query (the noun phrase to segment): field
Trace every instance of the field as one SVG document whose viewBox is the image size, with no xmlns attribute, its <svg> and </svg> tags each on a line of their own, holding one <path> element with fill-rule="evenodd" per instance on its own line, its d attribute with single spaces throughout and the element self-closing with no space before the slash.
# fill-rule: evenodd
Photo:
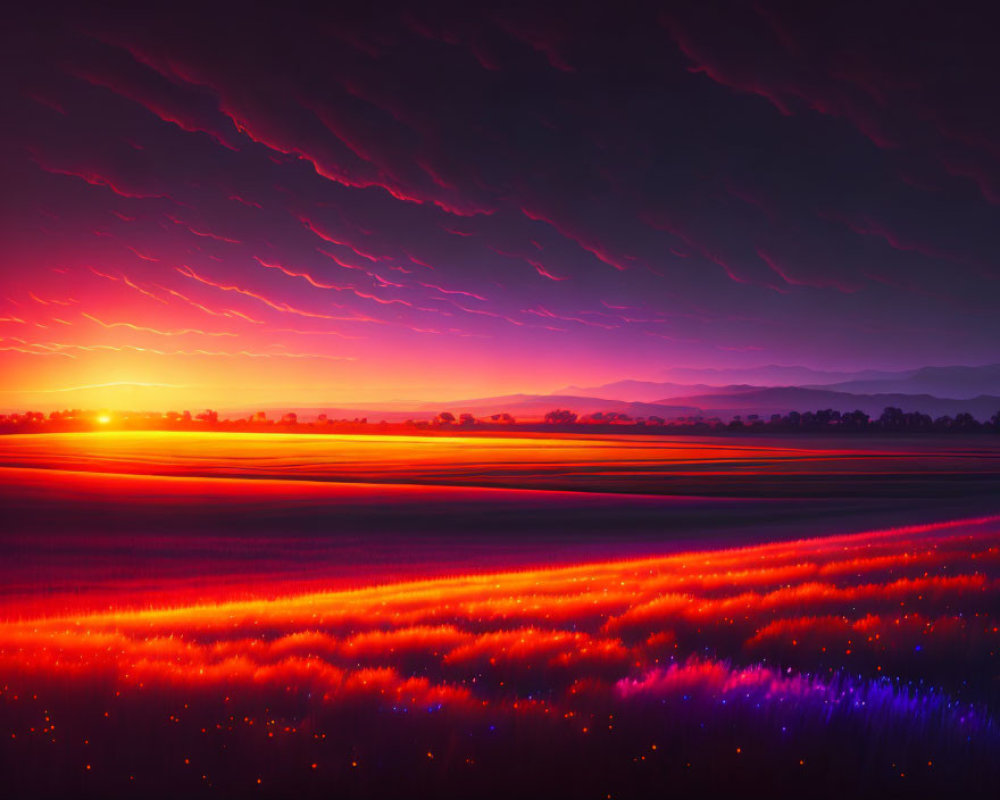
<svg viewBox="0 0 1000 800">
<path fill-rule="evenodd" d="M 0 755 L 12 796 L 512 796 L 636 797 L 739 792 L 751 795 L 994 796 L 999 770 L 1000 444 L 989 438 L 720 438 L 665 440 L 614 437 L 456 438 L 107 433 L 1 437 L 0 498 L 6 521 L 0 539 Z"/>
</svg>

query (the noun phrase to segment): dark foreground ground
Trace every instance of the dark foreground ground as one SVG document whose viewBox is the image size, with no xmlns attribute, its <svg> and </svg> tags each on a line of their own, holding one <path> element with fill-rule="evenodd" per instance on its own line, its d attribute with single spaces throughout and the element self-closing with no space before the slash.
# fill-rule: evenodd
<svg viewBox="0 0 1000 800">
<path fill-rule="evenodd" d="M 132 438 L 123 436 L 3 437 L 0 474 L 0 760 L 8 796 L 259 796 L 263 797 L 494 796 L 664 797 L 732 793 L 754 796 L 995 796 L 999 752 L 1000 478 L 997 447 L 896 439 L 845 449 L 841 441 L 648 443 L 617 439 L 418 444 L 393 438 L 377 444 L 336 437 L 201 438 Z"/>
</svg>

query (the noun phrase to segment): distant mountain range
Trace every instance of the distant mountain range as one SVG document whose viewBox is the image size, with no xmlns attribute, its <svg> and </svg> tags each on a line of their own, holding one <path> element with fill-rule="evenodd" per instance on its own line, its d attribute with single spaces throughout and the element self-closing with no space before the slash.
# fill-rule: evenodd
<svg viewBox="0 0 1000 800">
<path fill-rule="evenodd" d="M 614 400 L 634 402 L 663 403 L 665 398 L 683 397 L 721 392 L 736 393 L 743 391 L 756 391 L 763 387 L 756 385 L 732 385 L 684 384 L 669 382 L 657 382 L 633 380 L 624 380 L 602 385 L 590 387 L 569 386 L 552 396 L 597 397 Z"/>
<path fill-rule="evenodd" d="M 355 407 L 302 407 L 273 405 L 269 407 L 225 409 L 221 412 L 224 416 L 247 416 L 262 409 L 273 418 L 290 411 L 295 413 L 303 420 L 311 420 L 323 413 L 331 419 L 367 418 L 369 422 L 402 422 L 409 419 L 427 420 L 446 410 L 454 414 L 470 413 L 478 418 L 486 418 L 493 414 L 507 413 L 519 420 L 540 420 L 548 412 L 558 408 L 571 410 L 579 415 L 612 411 L 636 417 L 660 416 L 666 419 L 702 415 L 702 410 L 694 406 L 632 402 L 580 396 L 515 394 L 514 395 L 428 403 L 415 403 L 408 408 L 380 408 L 377 404 Z"/>
<path fill-rule="evenodd" d="M 968 412 L 983 421 L 1000 411 L 1000 365 L 931 367 L 897 372 L 864 371 L 852 373 L 819 371 L 801 367 L 771 366 L 737 370 L 671 370 L 674 380 L 667 382 L 624 380 L 592 387 L 570 387 L 549 395 L 523 394 L 445 401 L 300 408 L 270 404 L 273 414 L 295 411 L 304 421 L 323 413 L 333 419 L 368 418 L 370 422 L 400 422 L 409 419 L 426 420 L 443 411 L 483 418 L 505 412 L 522 421 L 539 420 L 549 411 L 562 407 L 581 415 L 599 412 L 615 412 L 637 417 L 659 416 L 668 419 L 700 416 L 727 419 L 737 416 L 783 414 L 832 408 L 841 412 L 859 410 L 877 418 L 887 406 L 899 407 L 905 412 L 918 411 L 935 417 Z M 747 383 L 716 384 L 711 381 L 742 377 L 798 378 L 802 384 L 763 385 Z M 259 409 L 226 409 L 225 414 L 245 416 Z M 698 376 L 700 382 L 682 383 L 675 378 Z"/>
<path fill-rule="evenodd" d="M 674 404 L 679 400 L 702 409 L 707 414 L 727 418 L 739 415 L 757 414 L 764 417 L 774 414 L 786 414 L 792 411 L 811 411 L 830 408 L 841 412 L 859 410 L 877 418 L 887 406 L 897 407 L 906 412 L 920 412 L 936 417 L 966 412 L 983 421 L 1000 411 L 1000 396 L 984 395 L 973 398 L 941 398 L 926 394 L 882 393 L 867 394 L 837 391 L 826 388 L 782 387 L 768 387 L 735 392 L 723 392 L 666 399 L 660 402 Z"/>
<path fill-rule="evenodd" d="M 486 418 L 493 414 L 508 413 L 520 421 L 540 420 L 548 412 L 560 407 L 582 415 L 598 412 L 615 412 L 637 417 L 659 416 L 667 420 L 689 417 L 716 417 L 727 420 L 737 415 L 744 417 L 753 414 L 766 418 L 772 415 L 832 408 L 841 412 L 859 410 L 877 418 L 888 405 L 900 408 L 905 412 L 918 411 L 935 417 L 968 412 L 978 419 L 985 421 L 1000 410 L 1000 396 L 982 396 L 968 399 L 938 398 L 930 395 L 884 394 L 862 394 L 796 387 L 737 387 L 743 390 L 665 399 L 658 403 L 637 402 L 569 395 L 513 395 L 448 402 L 415 404 L 409 409 L 381 409 L 375 405 L 363 407 L 273 407 L 264 409 L 272 418 L 292 410 L 304 421 L 314 419 L 321 413 L 332 419 L 367 418 L 369 422 L 402 422 L 409 419 L 428 420 L 445 410 L 455 414 L 469 413 L 478 418 Z M 223 409 L 223 416 L 248 416 L 261 408 Z"/>
<path fill-rule="evenodd" d="M 697 416 L 729 418 L 734 416 L 783 414 L 831 408 L 842 412 L 860 410 L 872 416 L 879 416 L 887 406 L 900 407 L 904 412 L 919 411 L 935 417 L 946 415 L 952 416 L 965 411 L 982 420 L 1000 411 L 1000 396 L 984 395 L 973 398 L 940 398 L 928 394 L 874 393 L 868 394 L 837 391 L 828 388 L 735 386 L 699 394 L 664 397 L 652 402 L 631 401 L 582 395 L 514 395 L 449 402 L 420 404 L 416 410 L 423 415 L 432 415 L 444 410 L 454 413 L 471 413 L 478 417 L 506 411 L 516 418 L 540 418 L 555 408 L 569 409 L 580 415 L 603 411 L 610 411 L 643 417 L 658 416 L 668 419 Z"/>
<path fill-rule="evenodd" d="M 940 397 L 972 398 L 984 395 L 1000 395 L 1000 363 L 977 367 L 927 367 L 893 377 L 877 379 L 855 379 L 823 387 L 848 392 L 873 393 L 895 392 L 909 394 L 928 394 Z"/>
<path fill-rule="evenodd" d="M 611 411 L 644 417 L 654 415 L 671 418 L 701 414 L 701 409 L 695 405 L 666 402 L 651 403 L 617 400 L 597 397 L 566 395 L 538 395 L 516 394 L 505 396 L 466 400 L 447 403 L 429 403 L 418 406 L 421 411 L 437 413 L 446 409 L 455 413 L 470 413 L 481 416 L 504 412 L 527 418 L 535 417 L 540 418 L 550 411 L 559 408 L 571 410 L 579 415 Z"/>
<path fill-rule="evenodd" d="M 690 384 L 701 383 L 715 386 L 733 384 L 748 384 L 760 386 L 783 386 L 828 385 L 845 381 L 890 378 L 896 377 L 904 373 L 898 371 L 876 370 L 842 371 L 818 370 L 808 367 L 770 364 L 761 366 L 741 368 L 671 368 L 663 371 L 663 379 L 682 384 Z"/>
<path fill-rule="evenodd" d="M 557 393 L 643 402 L 660 402 L 665 398 L 674 398 L 722 392 L 730 394 L 777 387 L 821 388 L 843 392 L 869 394 L 925 394 L 943 398 L 972 398 L 984 395 L 1000 396 L 1000 363 L 982 366 L 926 367 L 907 371 L 883 372 L 869 370 L 851 373 L 843 372 L 824 372 L 802 367 L 770 366 L 748 369 L 719 370 L 711 369 L 676 369 L 669 371 L 673 380 L 665 382 L 626 380 L 590 387 L 569 386 Z"/>
</svg>

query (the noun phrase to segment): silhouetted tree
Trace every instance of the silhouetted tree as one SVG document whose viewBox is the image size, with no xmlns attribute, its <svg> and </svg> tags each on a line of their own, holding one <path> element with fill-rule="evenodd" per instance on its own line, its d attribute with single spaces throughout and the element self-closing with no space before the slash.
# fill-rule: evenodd
<svg viewBox="0 0 1000 800">
<path fill-rule="evenodd" d="M 547 413 L 544 418 L 545 423 L 555 425 L 559 424 L 566 425 L 574 424 L 577 420 L 577 415 L 573 412 L 569 410 L 560 409 L 556 409 Z"/>
<path fill-rule="evenodd" d="M 840 422 L 841 418 L 840 412 L 832 409 L 824 409 L 816 412 L 815 417 L 817 427 L 824 428 L 828 427 L 832 424 Z"/>
<path fill-rule="evenodd" d="M 894 407 L 886 407 L 879 419 L 880 426 L 885 430 L 901 430 L 904 425 L 904 414 L 901 409 Z"/>
<path fill-rule="evenodd" d="M 578 421 L 582 424 L 625 424 L 633 422 L 633 418 L 627 414 L 613 411 L 608 411 L 604 412 L 598 411 L 581 417 Z"/>
<path fill-rule="evenodd" d="M 954 429 L 961 432 L 969 432 L 978 430 L 980 426 L 979 422 L 968 412 L 962 412 L 955 416 Z"/>
<path fill-rule="evenodd" d="M 860 410 L 856 410 L 853 412 L 844 412 L 841 416 L 841 424 L 853 430 L 863 430 L 867 429 L 870 423 L 870 419 L 869 415 Z"/>
</svg>

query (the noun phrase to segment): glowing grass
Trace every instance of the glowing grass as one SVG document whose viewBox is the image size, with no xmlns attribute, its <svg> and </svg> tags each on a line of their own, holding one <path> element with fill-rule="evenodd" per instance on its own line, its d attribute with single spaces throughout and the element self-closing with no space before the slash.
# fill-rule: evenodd
<svg viewBox="0 0 1000 800">
<path fill-rule="evenodd" d="M 302 796 L 397 794 L 419 777 L 440 796 L 501 795 L 517 790 L 520 775 L 532 775 L 529 791 L 646 794 L 663 785 L 731 790 L 749 780 L 757 788 L 885 789 L 907 780 L 917 794 L 960 783 L 969 794 L 985 790 L 996 777 L 997 617 L 1000 599 L 999 517 L 857 535 L 384 585 L 348 591 L 314 592 L 275 599 L 39 617 L 0 624 L 4 751 L 22 763 L 39 765 L 16 780 L 52 791 L 112 791 L 127 785 L 156 793 L 181 792 L 210 783 L 222 795 L 261 786 L 276 794 L 292 784 Z"/>
</svg>

